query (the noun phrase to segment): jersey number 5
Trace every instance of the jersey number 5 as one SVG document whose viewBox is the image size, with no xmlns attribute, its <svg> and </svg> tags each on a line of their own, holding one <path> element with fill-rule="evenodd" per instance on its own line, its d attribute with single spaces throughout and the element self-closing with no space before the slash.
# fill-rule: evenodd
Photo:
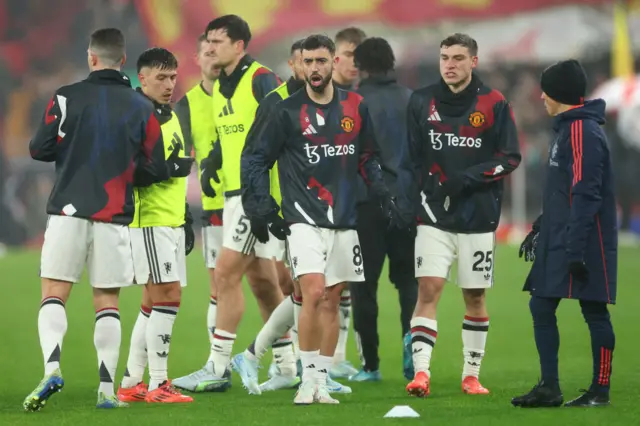
<svg viewBox="0 0 640 426">
<path fill-rule="evenodd" d="M 244 215 L 241 215 L 236 228 L 235 229 L 235 230 L 238 235 L 242 235 L 246 233 L 248 231 L 250 222 L 248 217 Z"/>
<path fill-rule="evenodd" d="M 473 255 L 475 262 L 473 263 L 472 270 L 475 271 L 491 271 L 493 264 L 492 256 L 494 252 L 490 251 L 485 252 L 481 251 L 476 251 Z"/>
</svg>

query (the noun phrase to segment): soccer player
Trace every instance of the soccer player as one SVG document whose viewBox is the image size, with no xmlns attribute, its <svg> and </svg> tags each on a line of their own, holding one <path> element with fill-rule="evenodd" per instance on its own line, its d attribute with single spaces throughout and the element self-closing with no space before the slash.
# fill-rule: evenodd
<svg viewBox="0 0 640 426">
<path fill-rule="evenodd" d="M 131 342 L 130 354 L 122 384 L 118 391 L 118 399 L 127 402 L 170 403 L 193 402 L 192 398 L 179 393 L 168 379 L 167 364 L 173 327 L 180 305 L 182 286 L 186 286 L 186 264 L 185 219 L 188 210 L 185 205 L 187 180 L 194 159 L 189 157 L 181 158 L 184 153 L 184 139 L 177 117 L 169 105 L 177 79 L 178 61 L 172 53 L 162 48 L 151 48 L 141 54 L 137 62 L 137 71 L 141 85 L 140 92 L 153 104 L 165 141 L 165 156 L 179 159 L 177 171 L 172 179 L 143 188 L 138 188 L 134 193 L 136 209 L 134 219 L 130 225 L 135 277 L 137 284 L 144 285 L 141 310 L 134 326 Z M 148 388 L 142 380 L 148 358 L 150 380 Z M 189 241 L 192 249 L 194 241 Z"/>
<path fill-rule="evenodd" d="M 129 228 L 134 216 L 133 185 L 146 185 L 168 179 L 173 165 L 166 162 L 163 153 L 163 139 L 153 106 L 132 90 L 129 78 L 119 71 L 126 60 L 124 36 L 119 29 L 105 28 L 91 33 L 87 56 L 90 73 L 87 79 L 58 89 L 49 102 L 40 125 L 30 144 L 31 157 L 38 161 L 55 162 L 56 181 L 47 204 L 48 220 L 41 257 L 42 301 L 38 316 L 38 331 L 44 359 L 44 379 L 24 401 L 24 409 L 31 412 L 41 409 L 52 395 L 63 388 L 64 384 L 60 368 L 61 350 L 67 327 L 66 305 L 74 283 L 79 282 L 86 263 L 93 290 L 93 302 L 96 312 L 94 339 L 99 367 L 98 408 L 114 408 L 127 406 L 116 398 L 113 382 L 118 361 L 121 339 L 121 327 L 118 306 L 119 289 L 132 284 L 134 276 Z"/>
<path fill-rule="evenodd" d="M 288 254 L 295 278 L 299 280 L 303 298 L 299 322 L 299 341 L 303 370 L 302 382 L 294 399 L 294 404 L 309 404 L 316 402 L 334 404 L 339 402 L 330 396 L 325 385 L 338 337 L 330 323 L 338 321 L 341 283 L 363 280 L 362 255 L 355 230 L 356 212 L 355 193 L 359 171 L 373 188 L 385 210 L 395 218 L 395 205 L 382 177 L 380 166 L 376 158 L 378 151 L 372 132 L 371 119 L 360 95 L 335 88 L 331 81 L 335 50 L 333 42 L 324 35 L 312 35 L 304 40 L 302 50 L 306 87 L 278 103 L 258 136 L 252 151 L 242 160 L 243 204 L 251 220 L 262 224 L 256 238 L 266 241 L 287 235 Z M 277 160 L 283 198 L 281 218 L 277 203 L 270 194 L 269 170 Z"/>
<path fill-rule="evenodd" d="M 607 138 L 601 126 L 605 123 L 605 102 L 601 99 L 585 101 L 587 75 L 578 60 L 560 61 L 546 69 L 541 76 L 542 97 L 548 114 L 554 117 L 553 127 L 555 135 L 550 146 L 542 213 L 522 246 L 521 253 L 534 262 L 524 287 L 531 295 L 529 306 L 533 317 L 534 335 L 541 368 L 541 380 L 529 393 L 512 399 L 512 405 L 523 407 L 546 407 L 562 405 L 563 397 L 559 384 L 558 355 L 560 342 L 556 316 L 557 307 L 562 299 L 577 299 L 590 332 L 593 361 L 592 385 L 583 394 L 564 405 L 571 407 L 590 407 L 608 405 L 615 337 L 607 304 L 615 304 L 617 292 L 617 220 L 613 170 Z"/>
<path fill-rule="evenodd" d="M 357 229 L 363 255 L 365 284 L 357 283 L 350 286 L 353 308 L 354 329 L 357 334 L 363 362 L 362 369 L 348 380 L 355 381 L 380 381 L 378 348 L 379 342 L 377 325 L 378 315 L 377 291 L 379 279 L 387 254 L 389 258 L 389 278 L 398 290 L 401 312 L 401 327 L 404 345 L 403 359 L 405 376 L 409 381 L 414 377 L 411 349 L 410 321 L 416 304 L 418 288 L 413 265 L 414 260 L 415 228 L 410 232 L 400 232 L 388 229 L 388 218 L 384 217 L 377 204 L 375 194 L 368 194 L 364 201 L 359 203 L 357 209 L 358 216 Z M 384 38 L 368 38 L 355 49 L 354 60 L 362 76 L 357 92 L 365 98 L 373 119 L 373 128 L 386 166 L 383 175 L 392 192 L 398 193 L 397 188 L 412 184 L 397 181 L 397 170 L 401 156 L 409 148 L 402 142 L 407 140 L 407 107 L 412 91 L 398 83 L 394 70 L 395 59 L 393 50 Z"/>
<path fill-rule="evenodd" d="M 360 74 L 354 64 L 354 51 L 366 38 L 365 32 L 358 27 L 348 27 L 338 32 L 335 37 L 335 44 L 336 48 L 335 61 L 332 77 L 333 84 L 344 90 L 352 90 Z M 341 295 L 340 309 L 339 336 L 334 358 L 334 363 L 330 371 L 330 376 L 335 379 L 348 378 L 359 372 L 346 358 L 346 353 L 351 317 L 351 302 L 350 291 L 346 283 Z M 365 186 L 360 181 L 360 189 L 358 197 L 363 197 L 366 192 Z"/>
<path fill-rule="evenodd" d="M 419 223 L 415 245 L 415 272 L 419 282 L 418 299 L 411 325 L 413 356 L 415 376 L 406 388 L 409 394 L 422 397 L 430 394 L 430 361 L 437 334 L 436 308 L 453 262 L 457 258 L 457 280 L 462 292 L 466 310 L 462 326 L 463 355 L 462 390 L 468 394 L 485 394 L 489 392 L 478 380 L 481 362 L 484 355 L 489 323 L 485 300 L 485 290 L 493 285 L 495 233 L 500 217 L 504 177 L 517 168 L 521 159 L 516 128 L 510 105 L 501 93 L 486 86 L 473 71 L 478 63 L 478 47 L 476 41 L 468 35 L 457 33 L 444 39 L 440 45 L 440 81 L 414 92 L 409 102 L 408 115 L 410 154 L 417 175 L 414 181 L 420 185 L 412 194 L 419 207 Z"/>
<path fill-rule="evenodd" d="M 254 119 L 259 102 L 281 83 L 273 72 L 253 59 L 245 52 L 251 38 L 251 32 L 246 21 L 235 15 L 224 15 L 210 22 L 205 31 L 215 66 L 222 69 L 220 75 L 214 86 L 212 94 L 213 108 L 213 120 L 217 129 L 220 149 L 214 149 L 210 154 L 211 161 L 216 167 L 208 167 L 203 173 L 205 183 L 214 173 L 217 166 L 221 166 L 224 177 L 225 199 L 223 217 L 223 244 L 216 261 L 215 280 L 217 295 L 216 327 L 212 341 L 210 361 L 201 370 L 174 381 L 177 386 L 194 391 L 202 381 L 221 383 L 224 379 L 229 363 L 237 328 L 244 312 L 244 299 L 241 284 L 242 277 L 246 273 L 251 275 L 250 283 L 265 322 L 283 298 L 278 283 L 278 278 L 274 259 L 281 259 L 284 251 L 283 243 L 275 239 L 265 244 L 256 242 L 254 226 L 244 213 L 240 195 L 240 158 L 247 134 Z"/>
<path fill-rule="evenodd" d="M 214 180 L 205 171 L 210 168 L 216 169 L 214 165 L 209 163 L 208 157 L 218 136 L 214 121 L 210 119 L 213 115 L 212 93 L 214 84 L 220 73 L 220 69 L 215 67 L 215 60 L 210 52 L 206 34 L 202 34 L 197 41 L 196 61 L 201 71 L 202 80 L 184 95 L 175 107 L 175 111 L 180 121 L 187 146 L 194 146 L 196 160 L 200 166 L 200 177 L 205 182 L 201 185 L 202 189 L 203 222 L 202 235 L 205 264 L 209 271 L 210 283 L 210 298 L 207 316 L 207 332 L 211 345 L 216 326 L 217 294 L 214 278 L 215 274 L 216 260 L 221 250 L 223 232 L 222 223 L 224 200 L 222 171 L 215 170 Z M 217 382 L 200 381 L 195 391 L 216 390 Z M 176 378 L 174 385 L 180 387 L 185 384 Z"/>
</svg>

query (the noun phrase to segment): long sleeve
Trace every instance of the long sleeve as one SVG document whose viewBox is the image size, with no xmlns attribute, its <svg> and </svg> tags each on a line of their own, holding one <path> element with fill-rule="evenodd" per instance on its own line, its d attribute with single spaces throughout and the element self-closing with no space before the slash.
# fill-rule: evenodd
<svg viewBox="0 0 640 426">
<path fill-rule="evenodd" d="M 147 122 L 144 132 L 144 138 L 139 155 L 136 160 L 136 168 L 134 174 L 134 186 L 145 187 L 155 183 L 167 180 L 171 177 L 169 168 L 165 158 L 164 142 L 160 125 L 154 113 L 152 112 Z"/>
<path fill-rule="evenodd" d="M 195 146 L 192 135 L 190 107 L 189 101 L 187 96 L 185 94 L 176 104 L 174 110 L 178 118 L 184 139 L 184 150 L 185 154 L 191 156 L 192 150 Z"/>
<path fill-rule="evenodd" d="M 571 183 L 570 206 L 571 210 L 567 233 L 567 251 L 569 260 L 582 260 L 587 241 L 587 237 L 595 221 L 595 217 L 600 208 L 602 200 L 601 193 L 603 170 L 604 150 L 603 146 L 605 142 L 601 136 L 600 130 L 595 128 L 597 124 L 580 120 L 571 123 L 570 137 L 571 157 L 569 173 L 571 177 Z"/>
<path fill-rule="evenodd" d="M 61 128 L 66 116 L 66 98 L 56 92 L 48 104 L 40 124 L 34 136 L 29 145 L 31 157 L 36 160 L 46 162 L 51 162 L 56 161 L 58 144 L 63 138 L 64 134 Z"/>
<path fill-rule="evenodd" d="M 421 161 L 424 161 L 424 155 L 422 147 L 425 139 L 422 134 L 422 124 L 423 116 L 422 103 L 420 99 L 417 95 L 413 94 L 410 99 L 408 106 L 407 117 L 407 133 L 408 139 L 405 154 L 401 155 L 399 168 L 406 181 L 406 187 L 403 186 L 405 202 L 415 211 L 420 201 Z"/>
<path fill-rule="evenodd" d="M 252 89 L 254 97 L 259 104 L 268 94 L 279 86 L 282 82 L 275 73 L 264 67 L 261 67 L 254 73 L 252 83 Z"/>
<path fill-rule="evenodd" d="M 365 182 L 373 191 L 376 196 L 381 199 L 390 195 L 387 187 L 384 181 L 380 161 L 380 149 L 377 142 L 370 114 L 364 102 L 361 102 L 359 106 L 359 114 L 361 118 L 361 126 L 359 142 L 359 171 Z"/>
<path fill-rule="evenodd" d="M 468 168 L 464 171 L 464 177 L 465 185 L 472 188 L 501 179 L 515 170 L 519 165 L 521 160 L 521 156 L 517 131 L 511 107 L 507 101 L 501 101 L 494 106 L 494 126 L 496 138 L 496 150 L 494 156 L 488 161 L 473 166 Z"/>
<path fill-rule="evenodd" d="M 254 133 L 252 144 L 252 149 L 243 152 L 241 159 L 242 198 L 244 210 L 249 217 L 264 216 L 272 212 L 278 207 L 270 192 L 270 178 L 269 171 L 277 160 L 283 150 L 287 136 L 286 125 L 282 110 L 276 109 L 272 115 L 268 116 L 263 114 L 260 118 L 262 122 L 256 124 L 261 131 Z"/>
</svg>

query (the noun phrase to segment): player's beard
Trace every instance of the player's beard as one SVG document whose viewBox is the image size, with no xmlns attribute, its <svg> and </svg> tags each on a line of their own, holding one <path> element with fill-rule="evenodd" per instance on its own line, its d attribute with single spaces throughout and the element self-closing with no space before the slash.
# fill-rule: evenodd
<svg viewBox="0 0 640 426">
<path fill-rule="evenodd" d="M 331 81 L 332 77 L 332 73 L 330 72 L 327 76 L 322 79 L 322 83 L 318 86 L 314 86 L 312 83 L 311 77 L 304 76 L 307 83 L 312 90 L 317 93 L 323 93 L 324 91 Z"/>
</svg>

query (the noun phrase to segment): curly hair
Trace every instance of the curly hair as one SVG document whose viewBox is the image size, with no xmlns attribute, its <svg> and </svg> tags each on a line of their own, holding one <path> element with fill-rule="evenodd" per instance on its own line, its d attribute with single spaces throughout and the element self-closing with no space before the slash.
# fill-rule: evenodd
<svg viewBox="0 0 640 426">
<path fill-rule="evenodd" d="M 365 40 L 354 50 L 354 61 L 355 65 L 360 71 L 364 71 L 371 74 L 386 73 L 393 70 L 395 65 L 395 57 L 392 49 L 389 43 L 383 38 L 377 37 L 373 37 Z"/>
</svg>

